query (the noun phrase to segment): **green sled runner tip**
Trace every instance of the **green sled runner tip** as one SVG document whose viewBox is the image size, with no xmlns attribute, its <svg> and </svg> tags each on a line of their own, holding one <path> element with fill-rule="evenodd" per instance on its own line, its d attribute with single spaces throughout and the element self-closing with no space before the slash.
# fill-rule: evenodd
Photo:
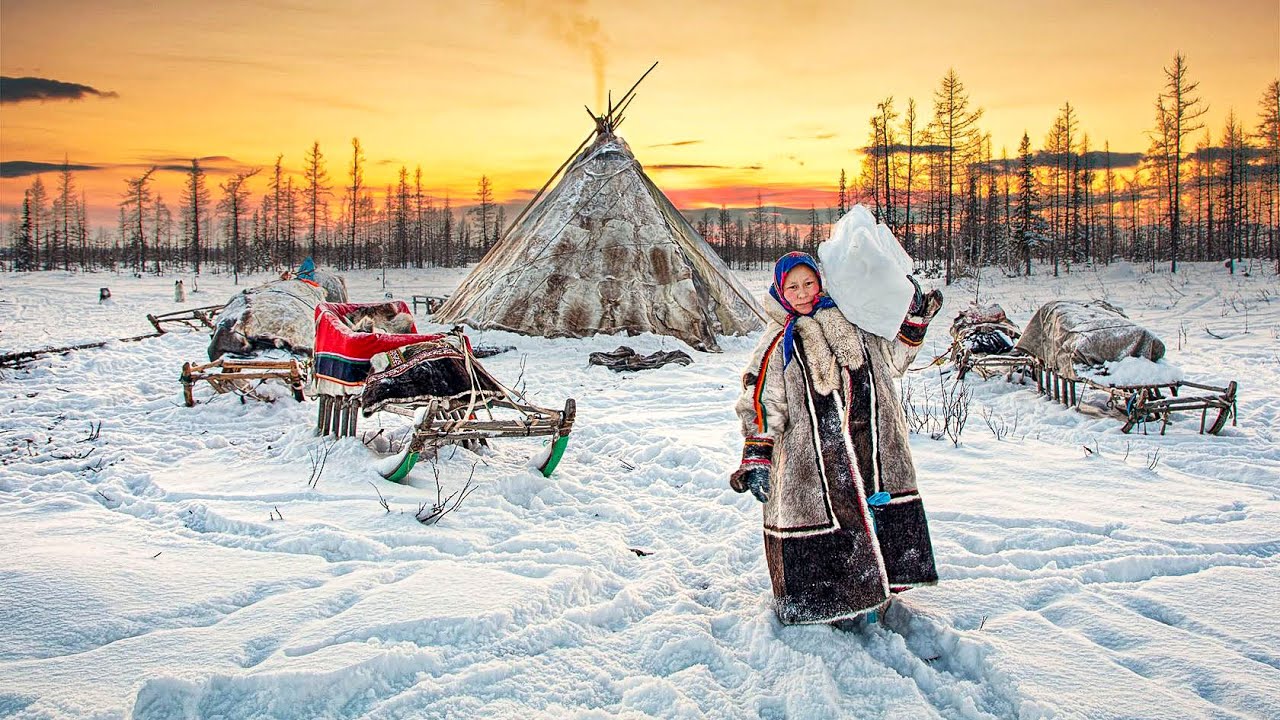
<svg viewBox="0 0 1280 720">
<path fill-rule="evenodd" d="M 568 441 L 568 435 L 556 437 L 552 443 L 547 458 L 537 467 L 544 477 L 550 477 L 557 467 L 564 454 Z M 382 473 L 384 478 L 390 481 L 398 483 L 404 483 L 407 476 L 416 464 L 419 458 L 419 452 L 405 452 L 399 458 L 393 469 L 388 473 Z"/>
</svg>

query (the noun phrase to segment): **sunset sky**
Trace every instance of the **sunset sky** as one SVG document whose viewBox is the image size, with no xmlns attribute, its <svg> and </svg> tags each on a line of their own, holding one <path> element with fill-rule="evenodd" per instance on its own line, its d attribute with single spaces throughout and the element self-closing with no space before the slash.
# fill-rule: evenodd
<svg viewBox="0 0 1280 720">
<path fill-rule="evenodd" d="M 353 137 L 359 137 L 368 162 L 366 180 L 376 189 L 393 181 L 400 166 L 420 167 L 433 194 L 469 204 L 482 173 L 492 178 L 499 200 L 513 201 L 536 190 L 592 128 L 583 106 L 602 107 L 604 87 L 619 95 L 656 60 L 661 63 L 642 85 L 620 131 L 655 180 L 683 208 L 754 203 L 759 188 L 768 204 L 827 206 L 841 168 L 855 174 L 876 102 L 893 95 L 901 111 L 912 96 L 927 121 L 934 91 L 947 68 L 955 68 L 992 135 L 995 152 L 1014 152 L 1024 129 L 1038 148 L 1063 102 L 1070 100 L 1093 147 L 1132 152 L 1144 151 L 1165 66 L 1181 50 L 1210 110 L 1206 122 L 1217 138 L 1230 107 L 1253 129 L 1264 88 L 1280 74 L 1280 4 L 1273 0 L 1042 3 L 1019 2 L 680 2 L 386 1 L 167 0 L 163 2 L 4 0 L 0 6 L 0 69 L 7 78 L 28 76 L 88 86 L 79 99 L 22 100 L 9 82 L 0 105 L 0 209 L 7 218 L 33 179 L 22 163 L 87 165 L 75 175 L 93 207 L 93 221 L 111 224 L 126 178 L 150 168 L 206 157 L 213 197 L 229 169 L 264 166 L 254 193 L 266 189 L 265 170 L 283 153 L 286 170 L 299 171 L 306 148 L 318 140 L 336 186 L 345 181 Z M 161 170 L 155 186 L 176 211 L 181 173 Z"/>
</svg>

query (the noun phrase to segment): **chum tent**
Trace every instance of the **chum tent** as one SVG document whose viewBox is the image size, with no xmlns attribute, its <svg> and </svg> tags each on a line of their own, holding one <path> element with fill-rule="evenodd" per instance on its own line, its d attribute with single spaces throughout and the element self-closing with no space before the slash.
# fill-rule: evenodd
<svg viewBox="0 0 1280 720">
<path fill-rule="evenodd" d="M 582 337 L 597 334 L 635 334 L 648 332 L 677 337 L 696 349 L 719 352 L 716 335 L 742 335 L 762 327 L 760 306 L 711 248 L 645 173 L 624 140 L 615 133 L 613 111 L 598 118 L 588 146 L 568 163 L 561 180 L 543 197 L 536 197 L 433 317 L 436 322 L 467 324 L 479 329 L 495 329 L 548 337 Z"/>
</svg>

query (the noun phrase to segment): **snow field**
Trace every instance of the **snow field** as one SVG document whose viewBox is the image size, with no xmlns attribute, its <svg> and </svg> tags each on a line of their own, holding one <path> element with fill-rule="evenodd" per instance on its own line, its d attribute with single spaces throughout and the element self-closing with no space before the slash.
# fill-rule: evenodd
<svg viewBox="0 0 1280 720">
<path fill-rule="evenodd" d="M 0 717 L 630 717 L 1260 718 L 1280 716 L 1280 613 L 1276 612 L 1280 539 L 1280 305 L 1274 276 L 1228 277 L 1217 267 L 1188 266 L 1177 278 L 1119 266 L 1030 282 L 993 276 L 953 286 L 916 365 L 944 352 L 950 318 L 973 297 L 1000 302 L 1020 326 L 1048 299 L 1107 299 L 1165 339 L 1171 360 L 1192 380 L 1240 380 L 1240 421 L 1217 437 L 1197 435 L 1199 418 L 1185 413 L 1165 434 L 1123 436 L 1117 419 L 1056 406 L 1019 384 L 972 379 L 970 416 L 958 446 L 920 434 L 911 438 L 943 582 L 904 594 L 878 626 L 850 635 L 822 627 L 780 627 L 772 613 L 755 500 L 726 486 L 741 449 L 732 406 L 754 337 L 725 339 L 723 355 L 696 353 L 694 365 L 621 375 L 585 363 L 588 353 L 627 344 L 644 353 L 688 347 L 661 336 L 551 340 L 493 332 L 472 334 L 475 342 L 518 348 L 482 362 L 493 374 L 549 407 L 575 396 L 580 413 L 565 458 L 551 479 L 527 467 L 539 441 L 499 440 L 481 454 L 447 448 L 436 463 L 445 496 L 472 480 L 476 488 L 459 509 L 428 528 L 412 516 L 437 498 L 431 462 L 418 464 L 407 488 L 380 480 L 358 440 L 329 441 L 313 436 L 314 402 L 249 403 L 197 389 L 198 407 L 183 408 L 177 375 L 183 361 L 203 359 L 207 335 L 179 333 L 46 359 L 0 378 L 0 665 Z M 170 278 L 45 273 L 0 276 L 0 352 L 147 333 L 145 314 L 222 302 L 235 290 L 225 276 L 201 277 L 202 293 L 175 307 Z M 448 292 L 461 271 L 388 272 L 393 295 Z M 937 367 L 908 375 L 913 399 L 940 393 Z M 381 299 L 378 274 L 348 276 L 354 301 Z M 764 289 L 768 273 L 743 273 L 748 288 Z M 324 471 L 312 490 L 313 460 L 326 454 Z M 1007 430 L 1001 439 L 986 425 L 983 410 Z M 113 301 L 96 303 L 102 285 L 112 286 Z"/>
</svg>

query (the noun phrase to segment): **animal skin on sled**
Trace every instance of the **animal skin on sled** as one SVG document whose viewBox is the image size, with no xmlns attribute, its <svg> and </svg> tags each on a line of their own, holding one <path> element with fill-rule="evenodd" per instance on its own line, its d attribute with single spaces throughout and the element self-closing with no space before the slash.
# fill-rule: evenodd
<svg viewBox="0 0 1280 720">
<path fill-rule="evenodd" d="M 1153 362 L 1159 361 L 1165 355 L 1165 345 L 1157 335 L 1125 318 L 1112 306 L 1099 302 L 1052 301 L 1039 308 L 1028 323 L 1017 345 L 1018 349 L 1028 352 L 1043 361 L 1046 368 L 1066 377 L 1076 377 L 1076 365 L 1095 367 L 1129 357 L 1145 358 Z"/>
<path fill-rule="evenodd" d="M 345 281 L 339 276 L 317 270 L 315 282 L 299 280 L 279 280 L 245 290 L 230 299 L 216 318 L 213 336 L 208 351 L 210 361 L 215 360 L 225 354 L 244 355 L 271 348 L 279 348 L 295 354 L 311 355 L 314 347 L 314 315 L 316 306 L 323 301 L 346 302 Z"/>
<path fill-rule="evenodd" d="M 389 403 L 404 403 L 424 401 L 432 399 L 451 399 L 467 397 L 474 391 L 478 403 L 503 397 L 501 389 L 489 373 L 477 365 L 470 370 L 463 352 L 442 340 L 420 342 L 390 350 L 374 356 L 371 361 L 373 372 L 366 378 L 361 395 L 361 410 L 367 418 Z"/>
<path fill-rule="evenodd" d="M 1012 350 L 1021 333 L 1017 326 L 1010 321 L 1000 305 L 992 303 L 982 306 L 972 304 L 957 315 L 949 331 L 953 340 L 975 355 L 1005 354 Z"/>
</svg>

